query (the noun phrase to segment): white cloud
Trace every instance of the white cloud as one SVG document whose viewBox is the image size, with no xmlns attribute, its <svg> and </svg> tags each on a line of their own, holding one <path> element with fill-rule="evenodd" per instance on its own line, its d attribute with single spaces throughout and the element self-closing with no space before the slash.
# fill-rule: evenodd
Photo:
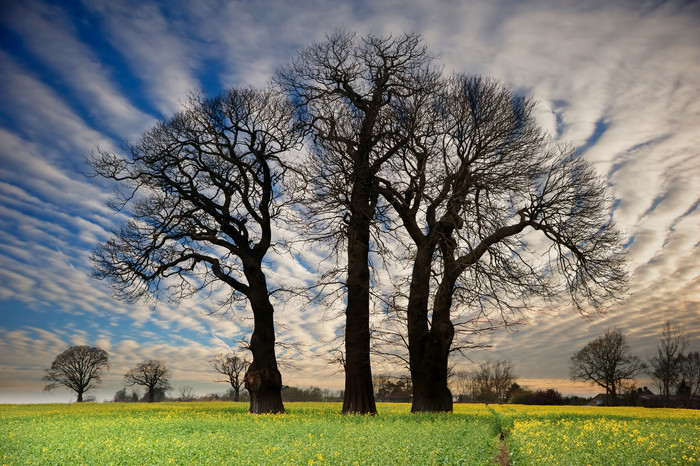
<svg viewBox="0 0 700 466">
<path fill-rule="evenodd" d="M 106 38 L 122 55 L 129 65 L 131 73 L 141 79 L 147 90 L 147 95 L 163 116 L 167 117 L 181 109 L 180 103 L 190 91 L 200 89 L 200 84 L 192 72 L 198 65 L 198 54 L 189 48 L 185 39 L 179 35 L 176 25 L 168 22 L 159 5 L 139 1 L 115 2 L 99 0 L 85 2 L 92 11 L 99 14 L 107 32 Z"/>
<path fill-rule="evenodd" d="M 8 22 L 7 27 L 22 37 L 24 43 L 39 60 L 48 67 L 67 84 L 76 100 L 80 103 L 84 110 L 108 129 L 124 138 L 134 138 L 154 121 L 134 105 L 119 91 L 114 83 L 114 76 L 118 71 L 103 64 L 87 44 L 80 42 L 75 26 L 61 8 L 36 0 L 30 0 L 12 5 L 9 15 L 14 19 Z"/>
</svg>

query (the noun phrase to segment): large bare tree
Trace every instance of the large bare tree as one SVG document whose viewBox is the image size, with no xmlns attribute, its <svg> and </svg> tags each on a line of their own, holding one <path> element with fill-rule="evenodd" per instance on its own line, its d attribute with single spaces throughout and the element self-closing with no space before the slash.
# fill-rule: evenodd
<svg viewBox="0 0 700 466">
<path fill-rule="evenodd" d="M 622 383 L 626 380 L 631 380 L 645 369 L 643 362 L 631 352 L 625 336 L 620 329 L 613 330 L 609 329 L 604 335 L 593 340 L 573 355 L 570 360 L 570 376 L 574 380 L 590 381 L 605 389 L 607 401 L 610 405 L 615 403 Z"/>
<path fill-rule="evenodd" d="M 449 353 L 466 345 L 454 342 L 456 326 L 471 334 L 517 323 L 522 311 L 565 290 L 576 308 L 583 311 L 589 307 L 600 311 L 626 289 L 626 275 L 621 247 L 621 236 L 610 219 L 605 184 L 583 158 L 570 148 L 552 144 L 533 117 L 534 101 L 496 80 L 460 74 L 441 82 L 439 89 L 429 95 L 418 95 L 405 107 L 402 134 L 410 140 L 398 156 L 389 159 L 377 175 L 379 192 L 396 213 L 395 223 L 402 226 L 413 267 L 407 291 L 399 290 L 407 317 L 409 357 L 414 393 L 412 411 L 451 411 L 453 401 L 447 383 Z M 539 233 L 547 246 L 534 255 L 529 234 Z"/>
<path fill-rule="evenodd" d="M 119 182 L 122 190 L 114 200 L 115 208 L 124 209 L 132 217 L 96 248 L 92 258 L 95 278 L 109 280 L 118 298 L 132 301 L 150 296 L 182 300 L 200 291 L 223 287 L 231 305 L 247 299 L 253 314 L 254 328 L 249 345 L 253 358 L 245 377 L 245 384 L 251 396 L 250 411 L 254 413 L 276 413 L 284 411 L 281 395 L 282 382 L 275 354 L 274 311 L 262 261 L 271 247 L 273 222 L 283 205 L 280 195 L 285 168 L 279 157 L 295 147 L 299 138 L 290 102 L 271 90 L 232 89 L 214 98 L 194 95 L 189 98 L 183 111 L 145 133 L 138 142 L 127 147 L 125 155 L 100 152 L 92 157 L 91 165 L 97 175 Z"/>
<path fill-rule="evenodd" d="M 140 363 L 125 373 L 124 380 L 128 387 L 136 385 L 143 386 L 146 390 L 146 401 L 151 402 L 156 401 L 158 393 L 162 393 L 161 397 L 164 397 L 166 391 L 172 387 L 169 382 L 170 376 L 170 372 L 164 361 L 156 360 L 149 360 Z"/>
<path fill-rule="evenodd" d="M 50 368 L 46 369 L 43 380 L 49 382 L 44 389 L 50 391 L 63 386 L 77 393 L 77 402 L 83 402 L 83 394 L 97 387 L 101 382 L 101 378 L 105 371 L 109 369 L 109 360 L 108 353 L 102 349 L 86 345 L 72 346 L 57 356 L 52 363 Z"/>
<path fill-rule="evenodd" d="M 375 413 L 370 360 L 370 298 L 371 290 L 370 255 L 373 227 L 379 215 L 377 211 L 378 189 L 376 176 L 387 161 L 398 154 L 410 141 L 396 132 L 405 101 L 415 95 L 429 93 L 436 76 L 432 68 L 432 60 L 419 36 L 410 34 L 394 37 L 367 36 L 359 39 L 352 33 L 338 32 L 322 42 L 312 44 L 300 52 L 292 64 L 278 73 L 276 80 L 288 93 L 297 106 L 297 115 L 307 126 L 310 132 L 308 157 L 303 163 L 306 186 L 303 202 L 313 237 L 327 239 L 345 252 L 347 259 L 343 282 L 346 295 L 345 353 L 344 357 L 345 383 L 343 413 Z"/>
</svg>

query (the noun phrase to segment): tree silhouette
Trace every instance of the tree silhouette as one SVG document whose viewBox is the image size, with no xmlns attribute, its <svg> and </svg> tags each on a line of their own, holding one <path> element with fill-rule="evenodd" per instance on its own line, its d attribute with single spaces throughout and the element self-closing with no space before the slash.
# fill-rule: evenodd
<svg viewBox="0 0 700 466">
<path fill-rule="evenodd" d="M 275 353 L 274 312 L 262 261 L 272 245 L 272 223 L 282 207 L 281 184 L 286 169 L 279 157 L 296 146 L 298 134 L 289 102 L 271 90 L 232 89 L 213 99 L 193 94 L 186 103 L 183 111 L 145 133 L 137 143 L 127 147 L 127 156 L 100 152 L 90 160 L 96 175 L 119 182 L 123 190 L 112 202 L 117 209 L 130 208 L 130 219 L 97 247 L 92 257 L 94 277 L 110 281 L 118 298 L 131 301 L 151 296 L 181 300 L 203 290 L 210 290 L 223 286 L 229 299 L 224 305 L 231 306 L 246 298 L 253 313 L 254 327 L 249 346 L 254 358 L 245 376 L 245 384 L 251 396 L 250 411 L 254 413 L 284 413 L 280 392 L 282 384 Z"/>
<path fill-rule="evenodd" d="M 593 382 L 606 390 L 607 403 L 614 404 L 623 381 L 632 379 L 644 370 L 645 366 L 638 357 L 631 354 L 629 346 L 623 333 L 619 330 L 608 329 L 604 335 L 595 339 L 574 354 L 570 360 L 570 374 L 572 379 Z"/>
<path fill-rule="evenodd" d="M 77 402 L 82 402 L 84 393 L 97 387 L 101 382 L 101 378 L 104 372 L 109 369 L 109 358 L 107 352 L 99 348 L 85 345 L 72 346 L 57 356 L 52 363 L 50 368 L 45 370 L 46 374 L 42 380 L 51 382 L 45 386 L 45 390 L 50 391 L 62 386 L 67 388 L 77 393 Z"/>
<path fill-rule="evenodd" d="M 667 403 L 670 399 L 673 390 L 682 377 L 682 372 L 684 353 L 689 343 L 686 337 L 679 327 L 672 328 L 670 322 L 666 322 L 662 329 L 661 340 L 657 350 L 657 355 L 649 359 L 649 375 L 658 383 L 661 395 L 664 396 Z"/>
<path fill-rule="evenodd" d="M 165 362 L 158 360 L 149 360 L 138 364 L 135 368 L 131 369 L 125 373 L 124 379 L 127 386 L 132 386 L 136 385 L 143 386 L 146 390 L 146 400 L 149 402 L 155 402 L 158 394 L 164 395 L 171 387 L 169 382 L 170 374 L 166 366 Z"/>
<path fill-rule="evenodd" d="M 234 401 L 239 401 L 239 395 L 243 380 L 243 375 L 249 363 L 235 354 L 231 355 L 220 354 L 209 361 L 210 365 L 219 373 L 227 377 L 227 380 L 217 380 L 214 382 L 222 382 L 230 384 L 234 392 Z"/>
<path fill-rule="evenodd" d="M 295 103 L 298 117 L 307 127 L 310 135 L 308 156 L 299 167 L 305 183 L 302 200 L 311 237 L 329 241 L 346 253 L 345 277 L 336 279 L 343 282 L 346 298 L 345 353 L 344 357 L 345 383 L 343 413 L 376 414 L 370 360 L 370 248 L 372 232 L 377 219 L 378 186 L 376 177 L 385 163 L 409 143 L 408 139 L 392 137 L 405 100 L 429 87 L 434 79 L 432 60 L 418 35 L 410 34 L 394 37 L 367 36 L 359 39 L 353 33 L 339 32 L 321 42 L 312 44 L 300 52 L 292 64 L 279 72 L 275 78 Z"/>
<path fill-rule="evenodd" d="M 442 80 L 436 92 L 415 96 L 404 108 L 400 137 L 411 141 L 398 155 L 388 160 L 376 177 L 380 195 L 397 213 L 386 232 L 396 235 L 397 244 L 409 244 L 405 256 L 412 258 L 410 282 L 398 290 L 395 307 L 406 310 L 410 366 L 414 390 L 412 411 L 451 411 L 452 399 L 447 383 L 449 353 L 470 345 L 455 341 L 456 331 L 462 330 L 468 336 L 518 322 L 521 311 L 566 292 L 574 306 L 582 312 L 589 306 L 599 311 L 626 291 L 627 280 L 621 237 L 608 214 L 606 186 L 590 165 L 572 149 L 551 143 L 533 116 L 534 101 L 498 81 L 477 76 L 458 75 Z M 531 234 L 536 233 L 548 244 L 539 255 L 533 253 Z"/>
</svg>

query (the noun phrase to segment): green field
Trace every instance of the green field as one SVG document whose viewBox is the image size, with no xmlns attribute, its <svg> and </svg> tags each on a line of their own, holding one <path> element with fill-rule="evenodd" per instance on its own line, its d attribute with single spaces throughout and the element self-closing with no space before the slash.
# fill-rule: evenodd
<svg viewBox="0 0 700 466">
<path fill-rule="evenodd" d="M 407 404 L 379 404 L 377 416 L 341 416 L 339 403 L 286 403 L 288 413 L 283 415 L 249 415 L 244 403 L 207 403 L 0 405 L 0 455 L 3 464 L 335 464 L 448 464 L 493 465 L 501 443 L 500 432 L 506 432 L 505 442 L 513 464 L 688 464 L 700 460 L 700 412 L 685 410 L 652 410 L 640 408 L 584 408 L 481 405 L 456 405 L 453 414 L 411 415 Z"/>
</svg>

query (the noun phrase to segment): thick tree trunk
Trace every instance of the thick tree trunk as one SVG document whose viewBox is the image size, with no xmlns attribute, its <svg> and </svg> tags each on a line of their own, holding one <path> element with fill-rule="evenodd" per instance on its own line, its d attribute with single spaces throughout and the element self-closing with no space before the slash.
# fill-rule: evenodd
<svg viewBox="0 0 700 466">
<path fill-rule="evenodd" d="M 77 402 L 83 402 L 83 391 L 78 391 L 77 394 Z"/>
<path fill-rule="evenodd" d="M 275 351 L 274 309 L 270 301 L 265 278 L 259 266 L 250 266 L 245 270 L 249 285 L 249 292 L 248 296 L 254 316 L 254 329 L 250 342 L 250 349 L 254 358 L 244 377 L 245 387 L 250 395 L 250 405 L 249 412 L 256 414 L 285 413 L 281 396 L 282 382 L 281 374 L 278 370 Z"/>
<path fill-rule="evenodd" d="M 428 317 L 429 289 L 430 272 L 432 255 L 427 242 L 417 242 L 417 250 L 413 266 L 407 309 L 407 319 L 409 354 L 409 361 L 413 391 L 413 397 L 412 412 L 425 411 L 424 404 L 430 385 L 428 373 L 428 368 L 425 364 L 425 358 L 426 344 L 429 336 Z"/>
<path fill-rule="evenodd" d="M 411 369 L 413 381 L 413 393 L 412 412 L 451 412 L 453 408 L 452 395 L 448 387 L 448 361 L 450 349 L 454 335 L 454 327 L 450 319 L 451 297 L 450 291 L 454 284 L 454 280 L 443 280 L 438 288 L 433 307 L 432 326 L 420 341 L 421 345 L 411 353 Z M 427 322 L 427 313 L 425 318 Z"/>
<path fill-rule="evenodd" d="M 369 311 L 370 307 L 369 292 L 370 282 L 369 261 L 369 233 L 371 218 L 369 211 L 370 198 L 367 187 L 358 182 L 354 188 L 351 202 L 355 208 L 348 226 L 348 265 L 346 285 L 347 289 L 347 297 L 345 343 L 345 389 L 342 413 L 376 414 L 376 408 L 373 389 L 370 358 L 370 346 Z"/>
<path fill-rule="evenodd" d="M 425 345 L 424 356 L 422 360 L 422 367 L 413 380 L 413 399 L 411 412 L 451 412 L 453 408 L 452 394 L 448 387 L 447 372 L 448 367 L 449 345 L 452 339 L 449 335 L 454 334 L 451 323 L 444 329 L 436 331 L 435 322 Z"/>
<path fill-rule="evenodd" d="M 245 376 L 245 381 L 246 387 L 250 394 L 250 405 L 249 412 L 255 414 L 265 414 L 284 413 L 285 411 L 281 396 L 281 374 L 277 369 L 263 368 L 256 365 L 254 361 L 250 366 Z"/>
</svg>

